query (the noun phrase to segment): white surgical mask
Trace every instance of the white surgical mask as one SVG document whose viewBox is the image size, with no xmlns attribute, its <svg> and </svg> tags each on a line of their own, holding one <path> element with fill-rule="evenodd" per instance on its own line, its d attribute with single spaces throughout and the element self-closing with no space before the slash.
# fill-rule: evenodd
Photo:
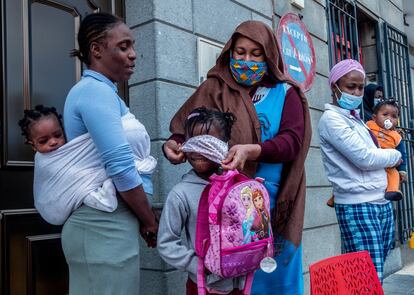
<svg viewBox="0 0 414 295">
<path fill-rule="evenodd" d="M 353 110 L 357 109 L 362 102 L 363 96 L 355 96 L 345 92 L 342 92 L 336 84 L 335 85 L 341 94 L 341 96 L 337 101 L 340 107 L 349 110 Z"/>
</svg>

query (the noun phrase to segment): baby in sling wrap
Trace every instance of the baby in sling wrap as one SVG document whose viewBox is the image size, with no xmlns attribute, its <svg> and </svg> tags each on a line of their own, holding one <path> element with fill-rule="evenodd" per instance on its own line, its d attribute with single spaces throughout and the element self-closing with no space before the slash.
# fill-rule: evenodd
<svg viewBox="0 0 414 295">
<path fill-rule="evenodd" d="M 83 204 L 102 211 L 111 212 L 117 208 L 117 200 L 115 186 L 107 175 L 100 155 L 88 133 L 82 135 L 67 143 L 64 134 L 61 117 L 54 108 L 50 108 L 39 105 L 32 110 L 26 110 L 24 117 L 19 123 L 28 144 L 35 150 L 34 197 L 35 207 L 46 221 L 52 224 L 59 225 L 64 223 L 71 213 Z M 129 112 L 122 117 L 122 123 L 126 136 L 134 155 L 135 165 L 140 175 L 150 177 L 156 166 L 156 160 L 150 156 L 150 140 L 144 126 L 136 119 L 134 115 Z"/>
</svg>

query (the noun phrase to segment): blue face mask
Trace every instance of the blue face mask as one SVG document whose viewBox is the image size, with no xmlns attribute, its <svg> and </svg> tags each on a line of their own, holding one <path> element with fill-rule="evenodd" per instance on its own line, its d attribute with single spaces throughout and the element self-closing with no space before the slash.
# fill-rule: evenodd
<svg viewBox="0 0 414 295">
<path fill-rule="evenodd" d="M 363 96 L 355 96 L 345 92 L 342 92 L 336 84 L 335 85 L 340 92 L 341 93 L 341 97 L 338 99 L 337 100 L 338 103 L 341 108 L 349 110 L 353 110 L 357 109 L 362 102 Z"/>
</svg>

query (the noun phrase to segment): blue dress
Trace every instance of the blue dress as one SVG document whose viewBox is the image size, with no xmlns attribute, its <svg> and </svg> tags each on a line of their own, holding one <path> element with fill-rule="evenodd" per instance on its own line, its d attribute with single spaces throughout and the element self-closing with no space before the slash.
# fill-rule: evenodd
<svg viewBox="0 0 414 295">
<path fill-rule="evenodd" d="M 277 263 L 277 267 L 275 271 L 271 273 L 266 273 L 259 269 L 255 274 L 251 294 L 254 295 L 278 294 L 277 295 L 289 294 L 290 295 L 303 294 L 302 253 L 302 249 L 300 245 L 297 249 L 291 242 L 285 240 L 282 252 L 275 257 Z M 253 101 L 261 126 L 261 136 L 263 142 L 276 136 L 279 130 L 281 118 L 288 85 L 284 83 L 279 83 L 273 88 L 260 88 L 253 97 Z M 265 179 L 264 183 L 270 195 L 270 205 L 271 209 L 275 208 L 283 164 L 281 163 L 259 163 L 255 177 L 260 177 Z"/>
</svg>

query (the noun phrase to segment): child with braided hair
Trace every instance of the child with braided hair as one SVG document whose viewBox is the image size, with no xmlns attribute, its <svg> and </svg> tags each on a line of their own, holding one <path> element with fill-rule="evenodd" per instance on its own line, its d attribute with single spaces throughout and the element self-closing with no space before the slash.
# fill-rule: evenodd
<svg viewBox="0 0 414 295">
<path fill-rule="evenodd" d="M 18 123 L 27 142 L 36 153 L 35 158 L 34 196 L 35 206 L 43 218 L 51 224 L 63 224 L 72 211 L 84 204 L 92 208 L 106 212 L 113 212 L 118 206 L 115 187 L 111 179 L 107 177 L 104 167 L 97 157 L 99 156 L 95 146 L 90 144 L 90 139 L 88 135 L 77 138 L 75 142 L 67 143 L 63 128 L 62 117 L 54 107 L 48 107 L 38 104 L 34 109 L 24 110 L 24 116 Z M 54 186 L 55 193 L 52 192 Z"/>
<path fill-rule="evenodd" d="M 42 153 L 46 153 L 54 151 L 66 143 L 65 135 L 63 130 L 62 117 L 56 110 L 54 107 L 46 107 L 42 105 L 38 105 L 33 109 L 25 110 L 23 119 L 18 122 L 22 130 L 22 134 L 25 138 L 25 143 L 31 145 L 33 150 Z"/>
<path fill-rule="evenodd" d="M 186 295 L 197 295 L 197 270 L 198 260 L 195 250 L 197 213 L 201 195 L 204 189 L 209 182 L 209 177 L 215 173 L 220 173 L 221 163 L 228 151 L 227 143 L 230 138 L 232 126 L 236 119 L 232 113 L 217 111 L 201 107 L 193 110 L 188 116 L 185 123 L 186 141 L 181 148 L 192 168 L 182 179 L 169 193 L 163 209 L 159 227 L 157 249 L 164 261 L 176 268 L 188 272 L 188 278 L 186 286 Z M 224 294 L 241 295 L 244 285 L 244 276 L 231 279 L 224 279 L 214 274 L 209 273 L 206 277 L 207 295 Z"/>
<path fill-rule="evenodd" d="M 36 105 L 34 109 L 25 110 L 23 118 L 18 122 L 26 139 L 26 143 L 31 145 L 33 150 L 37 152 L 35 156 L 35 173 L 46 173 L 50 175 L 56 172 L 53 166 L 39 164 L 45 158 L 53 157 L 52 161 L 56 160 L 55 156 L 48 154 L 53 152 L 59 158 L 59 154 L 58 149 L 66 144 L 66 139 L 63 128 L 62 120 L 62 116 L 58 114 L 55 108 L 41 105 Z M 68 209 L 65 213 L 57 203 L 48 209 L 44 208 L 45 203 L 43 195 L 34 185 L 35 206 L 44 219 L 53 224 L 60 224 L 64 222 L 73 209 L 79 207 L 82 203 L 90 207 L 107 212 L 111 212 L 115 210 L 117 206 L 116 191 L 111 179 L 108 178 L 102 183 L 95 184 L 95 189 L 90 189 L 88 194 L 82 195 L 81 199 L 71 197 L 71 191 L 66 190 L 60 195 L 56 195 L 54 201 L 58 199 L 64 200 L 65 207 Z M 71 177 L 72 181 L 79 182 L 84 175 L 87 168 L 90 173 L 90 167 L 84 166 L 84 170 L 72 169 L 67 170 L 61 169 L 65 172 L 62 178 L 67 179 Z M 97 168 L 104 173 L 104 167 Z M 54 216 L 49 215 L 48 210 L 52 211 Z M 74 203 L 70 204 L 72 198 Z"/>
</svg>

